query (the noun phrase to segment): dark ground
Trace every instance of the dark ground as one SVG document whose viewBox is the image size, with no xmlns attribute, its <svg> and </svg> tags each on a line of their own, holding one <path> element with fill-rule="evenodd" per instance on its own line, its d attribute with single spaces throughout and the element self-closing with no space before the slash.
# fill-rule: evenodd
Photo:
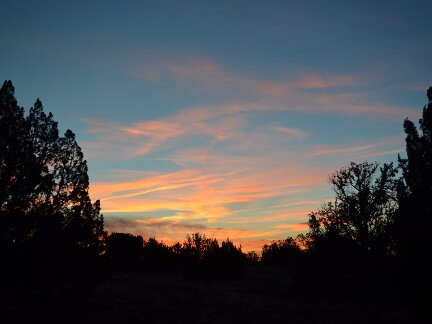
<svg viewBox="0 0 432 324">
<path fill-rule="evenodd" d="M 380 300 L 376 298 L 369 299 L 340 296 L 332 297 L 324 292 L 319 294 L 311 294 L 299 288 L 294 288 L 287 270 L 258 266 L 248 268 L 243 278 L 234 280 L 198 279 L 192 280 L 184 279 L 180 272 L 132 272 L 126 273 L 114 272 L 103 275 L 95 286 L 85 292 L 75 293 L 71 287 L 62 287 L 50 292 L 51 297 L 50 301 L 41 302 L 36 295 L 9 312 L 6 323 L 20 322 L 31 323 L 187 323 L 344 323 L 417 323 L 413 315 L 404 304 Z"/>
</svg>

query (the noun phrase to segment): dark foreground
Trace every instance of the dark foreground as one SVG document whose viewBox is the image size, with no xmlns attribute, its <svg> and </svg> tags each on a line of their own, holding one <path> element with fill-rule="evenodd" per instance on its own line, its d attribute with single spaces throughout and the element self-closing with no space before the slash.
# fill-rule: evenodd
<svg viewBox="0 0 432 324">
<path fill-rule="evenodd" d="M 386 300 L 374 296 L 358 298 L 335 294 L 331 292 L 311 293 L 299 288 L 294 288 L 287 272 L 281 269 L 258 266 L 248 268 L 243 278 L 234 280 L 198 279 L 185 279 L 179 272 L 132 272 L 126 273 L 114 272 L 103 275 L 93 287 L 72 288 L 67 286 L 54 288 L 49 293 L 50 297 L 34 295 L 19 298 L 3 312 L 5 323 L 148 323 L 338 323 L 417 323 L 416 313 L 402 302 Z"/>
</svg>

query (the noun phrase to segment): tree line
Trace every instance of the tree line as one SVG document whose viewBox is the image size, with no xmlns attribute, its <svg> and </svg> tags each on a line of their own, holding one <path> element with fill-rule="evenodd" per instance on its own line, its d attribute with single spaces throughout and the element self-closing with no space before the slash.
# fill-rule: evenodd
<svg viewBox="0 0 432 324">
<path fill-rule="evenodd" d="M 308 215 L 309 230 L 304 234 L 272 242 L 263 246 L 259 254 L 255 252 L 245 253 L 229 239 L 221 242 L 198 233 L 188 235 L 184 242 L 169 246 L 152 238 L 147 239 L 127 233 L 107 233 L 104 229 L 99 200 L 92 203 L 88 192 L 89 184 L 87 163 L 72 131 L 68 129 L 63 135 L 59 135 L 58 124 L 51 113 L 46 114 L 39 98 L 27 114 L 17 103 L 12 82 L 6 80 L 0 90 L 0 257 L 2 261 L 2 279 L 14 290 L 18 282 L 25 287 L 30 282 L 48 285 L 76 278 L 91 278 L 102 269 L 121 270 L 182 269 L 186 277 L 213 277 L 234 278 L 243 276 L 245 266 L 258 264 L 287 268 L 300 285 L 305 286 L 359 292 L 366 289 L 384 286 L 386 290 L 400 288 L 407 294 L 423 292 L 431 287 L 427 264 L 431 252 L 432 206 L 432 86 L 427 91 L 428 103 L 424 106 L 418 129 L 411 120 L 406 119 L 403 124 L 406 140 L 406 158 L 398 157 L 397 166 L 393 163 L 380 164 L 373 162 L 351 163 L 330 175 L 329 179 L 335 195 L 335 199 Z"/>
</svg>

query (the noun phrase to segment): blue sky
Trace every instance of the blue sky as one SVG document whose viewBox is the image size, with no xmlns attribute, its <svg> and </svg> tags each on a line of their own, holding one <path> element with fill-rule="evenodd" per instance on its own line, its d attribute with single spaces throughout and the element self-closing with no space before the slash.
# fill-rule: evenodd
<svg viewBox="0 0 432 324">
<path fill-rule="evenodd" d="M 184 239 L 184 234 L 199 231 L 222 239 L 228 237 L 250 249 L 257 248 L 268 240 L 294 235 L 304 230 L 308 214 L 333 197 L 327 175 L 351 161 L 395 161 L 398 152 L 404 151 L 403 120 L 407 117 L 417 121 L 426 100 L 425 91 L 432 82 L 432 44 L 430 36 L 430 1 L 133 1 L 18 1 L 2 2 L 0 68 L 1 76 L 14 82 L 18 102 L 28 109 L 39 96 L 47 109 L 53 113 L 63 131 L 69 128 L 74 131 L 88 161 L 92 198 L 100 200 L 108 229 L 156 237 L 168 242 Z"/>
</svg>

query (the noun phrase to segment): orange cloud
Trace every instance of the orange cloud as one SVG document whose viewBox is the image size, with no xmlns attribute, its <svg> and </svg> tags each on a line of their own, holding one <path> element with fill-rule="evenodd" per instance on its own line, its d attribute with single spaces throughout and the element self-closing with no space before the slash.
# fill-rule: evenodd
<svg viewBox="0 0 432 324">
<path fill-rule="evenodd" d="M 292 224 L 281 224 L 275 225 L 275 228 L 280 229 L 288 229 L 294 232 L 306 232 L 309 228 L 307 223 L 296 223 Z"/>
<path fill-rule="evenodd" d="M 91 196 L 100 199 L 105 213 L 134 212 L 149 212 L 161 210 L 176 211 L 170 218 L 179 220 L 186 219 L 206 219 L 210 221 L 215 221 L 223 217 L 234 215 L 238 210 L 231 207 L 235 204 L 247 205 L 258 204 L 264 199 L 268 199 L 272 197 L 288 197 L 309 190 L 310 187 L 325 183 L 325 177 L 318 171 L 302 171 L 298 168 L 281 166 L 268 170 L 258 165 L 252 170 L 229 171 L 229 166 L 225 165 L 226 172 L 213 173 L 203 170 L 195 170 L 189 169 L 171 173 L 155 175 L 143 179 L 114 183 L 107 183 L 95 182 L 91 187 Z"/>
</svg>

